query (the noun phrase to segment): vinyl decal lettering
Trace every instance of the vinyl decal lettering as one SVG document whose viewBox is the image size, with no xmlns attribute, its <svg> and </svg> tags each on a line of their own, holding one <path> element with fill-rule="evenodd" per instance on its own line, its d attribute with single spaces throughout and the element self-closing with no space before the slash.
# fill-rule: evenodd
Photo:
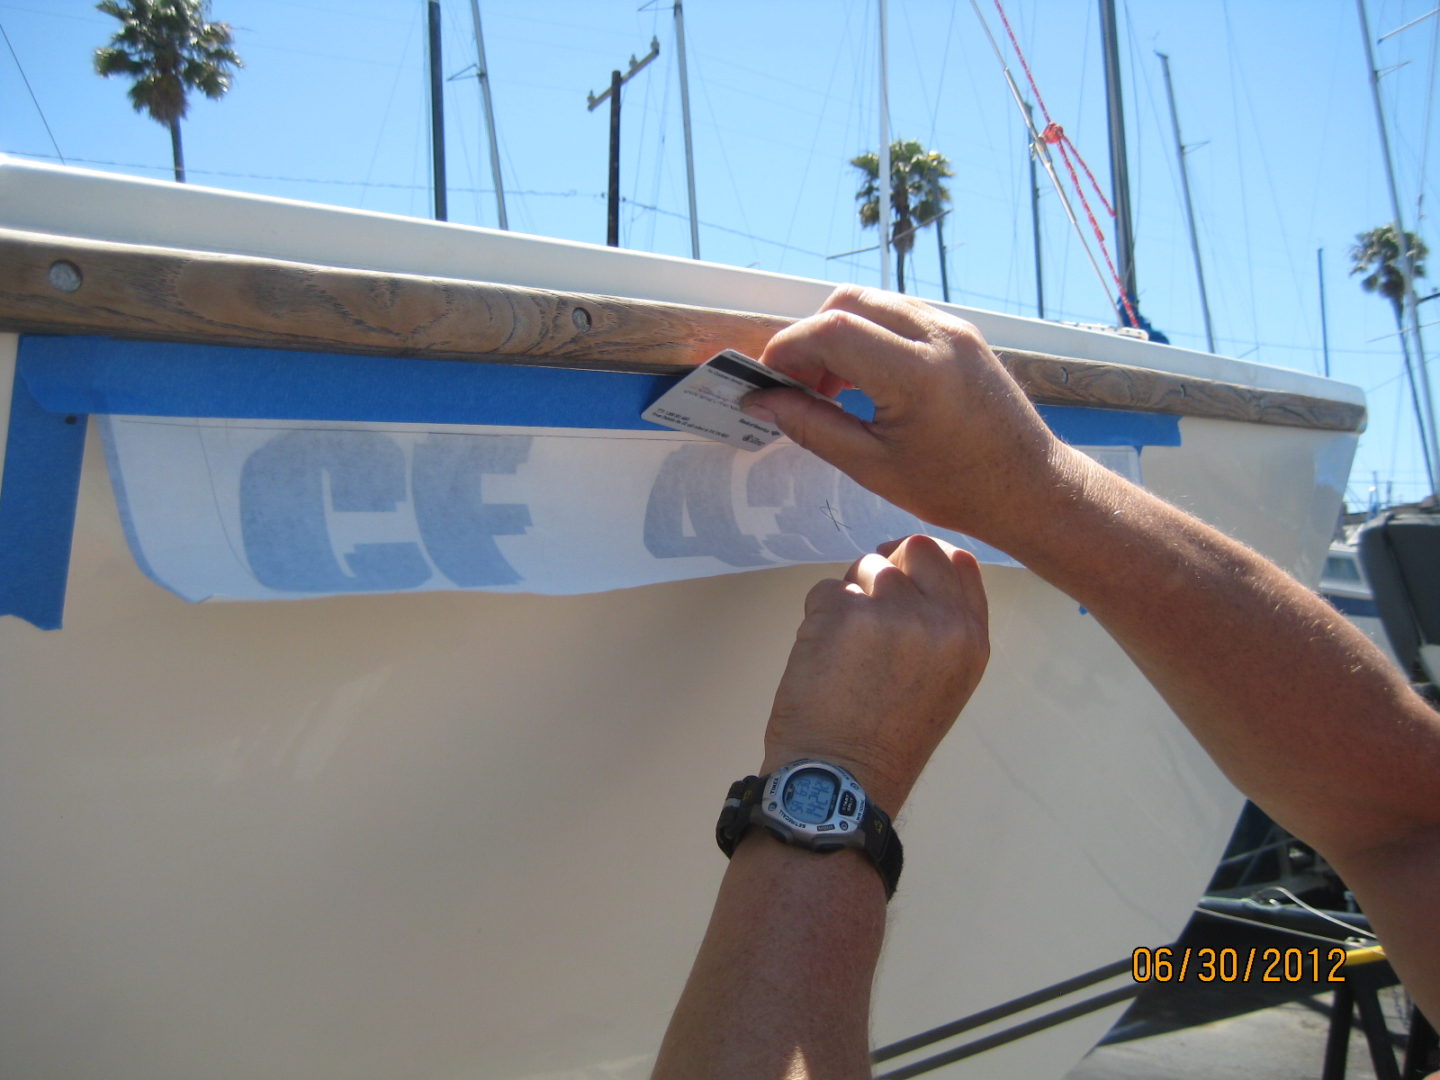
<svg viewBox="0 0 1440 1080">
<path fill-rule="evenodd" d="M 247 457 L 240 474 L 239 505 L 245 556 L 260 583 L 283 592 L 316 593 L 412 590 L 425 584 L 433 575 L 432 564 L 455 584 L 464 587 L 510 584 L 520 579 L 495 545 L 494 536 L 520 534 L 531 524 L 528 509 L 522 504 L 487 504 L 482 497 L 484 473 L 513 473 L 525 457 L 530 439 L 521 436 L 475 441 L 437 435 L 415 447 L 410 468 L 399 442 L 384 433 L 364 430 L 294 430 L 277 435 Z M 413 525 L 402 511 L 413 496 Z M 376 536 L 412 536 L 418 531 L 420 539 L 381 539 Z M 356 538 L 347 546 L 336 533 Z"/>
<path fill-rule="evenodd" d="M 746 499 L 751 507 L 776 508 L 775 522 L 778 529 L 763 538 L 764 546 L 781 560 L 801 562 L 840 560 L 854 558 L 855 545 L 843 523 L 815 511 L 835 499 L 833 477 L 806 466 L 815 459 L 806 451 L 792 444 L 779 447 L 755 463 L 746 477 Z"/>
<path fill-rule="evenodd" d="M 712 556 L 734 567 L 754 567 L 768 564 L 772 561 L 761 553 L 758 540 L 742 532 L 736 520 L 731 494 L 731 474 L 737 451 L 722 445 L 684 445 L 670 452 L 663 462 L 652 487 L 645 514 L 644 541 L 647 550 L 657 558 Z"/>
<path fill-rule="evenodd" d="M 909 535 L 918 525 L 911 517 L 797 446 L 785 443 L 757 454 L 738 454 L 725 446 L 687 445 L 669 452 L 659 470 L 646 508 L 645 548 L 656 558 L 712 556 L 735 568 L 777 563 L 847 561 L 885 541 Z"/>
<path fill-rule="evenodd" d="M 323 422 L 222 420 L 157 421 L 144 417 L 108 417 L 101 426 L 122 522 L 138 565 L 153 579 L 189 601 L 290 599 L 349 593 L 473 590 L 572 595 L 805 563 L 844 564 L 888 541 L 922 531 L 971 550 L 983 561 L 1006 563 L 1007 557 L 970 538 L 926 525 L 793 444 L 778 442 L 752 454 L 682 436 L 468 426 L 350 425 Z"/>
<path fill-rule="evenodd" d="M 493 538 L 498 535 L 520 536 L 533 524 L 528 506 L 517 503 L 486 503 L 483 477 L 488 474 L 513 474 L 526 459 L 532 442 L 529 436 L 502 436 L 478 440 L 452 435 L 435 434 L 415 448 L 412 481 L 416 517 L 427 554 L 442 574 L 461 587 L 480 587 L 515 584 L 522 579 L 500 551 Z"/>
</svg>

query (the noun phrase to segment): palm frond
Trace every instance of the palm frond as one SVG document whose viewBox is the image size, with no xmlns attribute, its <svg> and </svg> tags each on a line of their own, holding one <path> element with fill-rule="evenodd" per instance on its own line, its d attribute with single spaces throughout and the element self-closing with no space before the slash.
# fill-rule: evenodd
<svg viewBox="0 0 1440 1080">
<path fill-rule="evenodd" d="M 133 106 L 165 126 L 187 115 L 189 91 L 196 90 L 215 100 L 230 91 L 233 71 L 244 64 L 233 48 L 233 35 L 229 24 L 210 22 L 208 0 L 100 0 L 96 10 L 120 20 L 120 27 L 112 36 L 108 46 L 95 50 L 94 67 L 100 76 L 126 75 L 135 81 L 128 93 Z"/>
</svg>

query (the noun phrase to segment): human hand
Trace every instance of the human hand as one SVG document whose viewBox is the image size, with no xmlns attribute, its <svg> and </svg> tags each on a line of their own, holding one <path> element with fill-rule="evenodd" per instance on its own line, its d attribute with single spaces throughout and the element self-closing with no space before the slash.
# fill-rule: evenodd
<svg viewBox="0 0 1440 1080">
<path fill-rule="evenodd" d="M 986 600 L 976 560 L 967 552 L 928 537 L 913 536 L 866 555 L 852 565 L 844 578 L 820 581 L 806 597 L 805 614 L 776 695 L 766 735 L 765 773 L 803 757 L 816 757 L 849 769 L 881 808 L 894 815 L 978 683 L 989 656 Z"/>
<path fill-rule="evenodd" d="M 866 423 L 797 390 L 774 390 L 751 393 L 744 407 L 766 409 L 785 434 L 881 496 L 931 523 L 965 532 L 1003 547 L 1006 528 L 1024 528 L 1042 499 L 1078 466 L 1076 456 L 1054 437 L 974 326 L 909 297 L 844 285 L 829 297 L 818 313 L 778 332 L 761 355 L 761 361 L 832 397 L 849 383 L 865 391 L 875 404 L 874 420 Z"/>
</svg>

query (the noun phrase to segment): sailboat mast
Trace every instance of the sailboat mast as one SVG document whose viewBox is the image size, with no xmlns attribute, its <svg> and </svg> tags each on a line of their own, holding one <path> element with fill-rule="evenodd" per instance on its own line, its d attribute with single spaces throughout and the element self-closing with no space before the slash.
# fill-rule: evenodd
<svg viewBox="0 0 1440 1080">
<path fill-rule="evenodd" d="M 448 216 L 444 134 L 441 28 L 439 0 L 428 0 L 428 12 L 432 155 L 434 198 L 434 215 L 437 220 L 446 220 Z"/>
<path fill-rule="evenodd" d="M 1215 353 L 1215 344 L 1211 316 L 1199 247 L 1184 145 L 1181 137 L 1168 55 L 1156 51 L 1162 63 L 1181 179 L 1193 259 L 1196 272 L 1208 351 Z"/>
<path fill-rule="evenodd" d="M 1112 203 L 1115 211 L 1118 270 L 1124 292 L 1132 304 L 1136 302 L 1137 294 L 1131 209 L 1130 204 L 1122 89 L 1120 78 L 1117 31 L 1114 0 L 1099 0 L 1106 87 L 1107 113 L 1109 122 L 1112 189 Z M 1116 305 L 1123 322 L 1127 322 L 1122 302 Z"/>
<path fill-rule="evenodd" d="M 692 258 L 699 260 L 700 255 L 694 161 L 683 14 L 681 0 L 674 0 L 673 10 L 674 14 L 682 113 Z"/>
<path fill-rule="evenodd" d="M 508 230 L 508 224 L 498 147 L 491 89 L 485 52 L 478 0 L 470 0 L 476 45 L 478 77 L 481 88 L 488 135 L 491 169 L 497 204 L 498 225 L 501 230 Z"/>
<path fill-rule="evenodd" d="M 1034 133 L 1033 107 L 1029 101 L 1025 101 L 1024 106 L 1027 122 L 1027 132 L 1030 136 L 1029 173 L 1033 249 L 1035 273 L 1037 317 L 1041 319 L 1045 318 L 1042 253 L 1039 208 L 1040 189 L 1038 183 L 1036 163 L 1041 151 Z"/>
<path fill-rule="evenodd" d="M 1440 442 L 1437 437 L 1433 400 L 1421 336 L 1414 285 L 1416 270 L 1414 253 L 1407 243 L 1389 140 L 1379 89 L 1379 74 L 1376 68 L 1367 15 L 1364 0 L 1356 0 L 1369 79 L 1392 207 L 1394 227 L 1405 270 L 1405 293 L 1403 307 L 1409 318 L 1409 329 L 1415 343 L 1416 365 L 1419 369 L 1420 389 L 1416 389 L 1412 373 L 1412 393 L 1423 397 L 1424 421 L 1420 425 L 1420 433 L 1425 452 L 1431 492 L 1438 493 L 1435 468 L 1440 467 Z M 1409 348 L 1402 328 L 1401 340 L 1408 368 L 1410 364 Z M 1422 409 L 1418 399 L 1416 404 L 1417 420 Z"/>
<path fill-rule="evenodd" d="M 888 117 L 888 63 L 887 0 L 879 0 L 879 115 L 880 142 L 878 183 L 881 287 L 887 291 L 890 287 L 889 257 L 890 247 L 890 221 L 892 212 L 890 139 Z"/>
<path fill-rule="evenodd" d="M 1317 248 L 1317 277 L 1319 289 L 1319 300 L 1322 337 L 1323 375 L 1329 379 L 1331 375 L 1330 355 L 1328 329 L 1328 320 L 1324 279 L 1324 271 L 1323 248 Z"/>
</svg>

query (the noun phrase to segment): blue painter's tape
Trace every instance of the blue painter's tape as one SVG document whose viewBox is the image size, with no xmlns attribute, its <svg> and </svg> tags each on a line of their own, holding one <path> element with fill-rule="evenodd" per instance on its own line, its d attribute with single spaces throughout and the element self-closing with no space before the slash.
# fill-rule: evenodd
<svg viewBox="0 0 1440 1080">
<path fill-rule="evenodd" d="M 293 419 L 664 430 L 639 419 L 639 414 L 672 382 L 668 377 L 565 369 L 114 340 L 102 338 L 26 336 L 21 343 L 18 368 L 46 409 L 78 409 L 97 414 L 267 419 Z"/>
<path fill-rule="evenodd" d="M 57 628 L 61 622 L 87 414 L 445 424 L 664 431 L 640 415 L 677 377 L 504 365 L 492 365 L 74 337 L 24 336 L 20 344 L 0 508 L 0 614 L 16 614 L 43 628 Z M 1045 406 L 1039 411 L 1064 441 L 1086 446 L 1180 445 L 1178 417 L 1116 410 Z M 849 412 L 868 420 L 874 405 L 859 391 L 846 391 L 839 401 Z"/>
<path fill-rule="evenodd" d="M 1179 416 L 1155 413 L 1144 413 L 1102 408 L 1040 405 L 1036 409 L 1054 432 L 1068 444 L 1082 446 L 1133 446 L 1138 450 L 1145 446 L 1180 446 Z"/>
<path fill-rule="evenodd" d="M 17 615 L 43 630 L 57 629 L 61 626 L 86 428 L 84 414 L 46 412 L 17 373 L 13 387 L 3 476 L 0 480 L 0 615 Z"/>
<path fill-rule="evenodd" d="M 101 338 L 26 336 L 21 343 L 19 369 L 33 392 L 47 410 L 126 415 L 433 423 L 627 430 L 664 430 L 639 416 L 678 377 L 521 366 L 354 356 L 212 346 L 133 342 Z M 1039 411 L 1054 431 L 1068 443 L 1090 446 L 1180 445 L 1178 417 L 1115 410 L 1045 406 Z M 866 420 L 873 415 L 873 403 L 860 391 L 846 391 L 838 400 L 848 411 Z"/>
</svg>

